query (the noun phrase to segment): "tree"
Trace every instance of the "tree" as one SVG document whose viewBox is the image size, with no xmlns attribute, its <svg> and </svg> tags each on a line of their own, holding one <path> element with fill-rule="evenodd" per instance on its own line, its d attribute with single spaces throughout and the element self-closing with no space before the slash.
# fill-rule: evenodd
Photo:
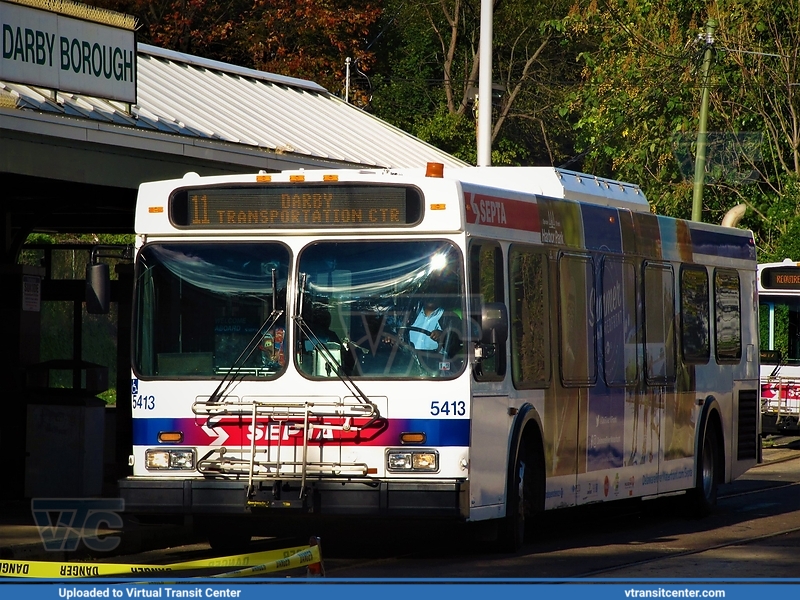
<svg viewBox="0 0 800 600">
<path fill-rule="evenodd" d="M 693 68 L 697 54 L 687 43 L 697 30 L 698 16 L 693 10 L 674 11 L 669 3 L 653 2 L 630 3 L 608 0 L 597 4 L 593 2 L 573 14 L 567 28 L 576 36 L 585 36 L 588 49 L 579 55 L 583 68 L 583 80 L 562 110 L 575 116 L 576 145 L 580 153 L 570 166 L 594 173 L 640 183 L 660 213 L 688 217 L 691 211 L 691 186 L 682 175 L 674 154 L 676 138 L 695 132 L 699 90 Z"/>
<path fill-rule="evenodd" d="M 712 143 L 706 169 L 703 215 L 706 221 L 719 222 L 727 211 L 742 201 L 750 208 L 742 224 L 755 232 L 761 261 L 800 255 L 798 210 L 800 163 L 800 105 L 797 98 L 798 62 L 800 7 L 790 0 L 767 1 L 718 0 L 706 8 L 705 3 L 675 0 L 669 2 L 605 0 L 585 4 L 568 25 L 575 36 L 584 31 L 592 48 L 581 55 L 585 70 L 583 81 L 563 110 L 576 116 L 576 141 L 585 170 L 640 183 L 659 213 L 683 217 L 690 216 L 693 167 L 701 85 L 697 68 L 706 43 L 700 36 L 709 17 L 719 21 L 712 45 L 715 52 L 710 81 L 709 132 Z"/>
<path fill-rule="evenodd" d="M 243 19 L 241 32 L 237 45 L 255 67 L 267 71 L 313 80 L 335 91 L 341 89 L 346 67 L 345 58 L 357 57 L 362 68 L 368 68 L 372 61 L 372 53 L 364 48 L 382 11 L 378 3 L 370 0 L 256 0 Z"/>
<path fill-rule="evenodd" d="M 373 55 L 363 47 L 372 35 L 372 29 L 382 11 L 378 0 L 90 0 L 89 4 L 134 15 L 140 23 L 139 40 L 165 48 L 279 74 L 312 80 L 336 93 L 343 85 L 347 56 L 360 56 L 362 66 L 369 66 Z"/>
<path fill-rule="evenodd" d="M 377 49 L 375 88 L 372 106 L 378 115 L 430 141 L 449 139 L 458 147 L 449 151 L 473 163 L 475 155 L 475 96 L 478 87 L 480 27 L 480 0 L 442 0 L 437 3 L 393 0 L 387 6 L 382 48 Z M 552 164 L 569 153 L 566 122 L 556 111 L 560 99 L 571 80 L 576 82 L 579 72 L 564 38 L 561 19 L 569 13 L 569 4 L 559 0 L 532 3 L 526 0 L 496 0 L 494 6 L 495 31 L 493 45 L 494 80 L 500 92 L 495 100 L 492 134 L 494 164 Z"/>
<path fill-rule="evenodd" d="M 717 0 L 710 9 L 718 22 L 719 59 L 725 77 L 719 93 L 714 98 L 713 109 L 723 116 L 729 130 L 736 132 L 758 132 L 762 141 L 756 152 L 741 152 L 757 184 L 733 189 L 742 202 L 746 203 L 759 218 L 761 260 L 781 260 L 786 257 L 800 259 L 800 244 L 797 240 L 800 232 L 800 82 L 800 5 L 790 0 L 763 1 Z"/>
</svg>

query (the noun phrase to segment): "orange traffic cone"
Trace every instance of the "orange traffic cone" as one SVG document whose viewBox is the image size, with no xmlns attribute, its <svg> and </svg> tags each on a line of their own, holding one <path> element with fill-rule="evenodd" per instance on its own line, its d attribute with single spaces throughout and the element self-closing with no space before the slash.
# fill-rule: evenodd
<svg viewBox="0 0 800 600">
<path fill-rule="evenodd" d="M 319 560 L 316 562 L 308 565 L 306 575 L 308 577 L 324 577 L 325 573 L 323 561 L 322 557 L 321 542 L 319 537 L 312 536 L 309 541 L 310 546 L 315 546 L 318 548 Z"/>
</svg>

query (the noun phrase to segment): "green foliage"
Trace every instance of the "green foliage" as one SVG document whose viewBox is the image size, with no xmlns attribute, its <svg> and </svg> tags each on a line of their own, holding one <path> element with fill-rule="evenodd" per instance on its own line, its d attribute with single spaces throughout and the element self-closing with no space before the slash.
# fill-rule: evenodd
<svg viewBox="0 0 800 600">
<path fill-rule="evenodd" d="M 783 177 L 781 185 L 782 193 L 763 192 L 758 196 L 751 199 L 752 204 L 758 212 L 753 228 L 761 234 L 757 239 L 760 262 L 782 261 L 785 257 L 800 261 L 800 181 L 796 176 Z"/>
<path fill-rule="evenodd" d="M 54 235 L 42 233 L 30 233 L 26 240 L 26 244 L 34 244 L 38 245 L 47 244 L 69 244 L 110 245 L 118 245 L 122 246 L 135 244 L 135 234 L 62 234 Z"/>
<path fill-rule="evenodd" d="M 702 209 L 703 220 L 718 223 L 729 209 L 744 201 L 749 210 L 741 225 L 755 230 L 760 257 L 798 257 L 797 181 L 800 176 L 800 58 L 800 4 L 795 0 L 505 0 L 494 3 L 493 81 L 501 90 L 493 104 L 492 157 L 493 164 L 549 164 L 639 183 L 658 213 L 689 218 L 691 214 L 694 168 L 701 91 L 700 66 L 707 45 L 701 37 L 710 17 L 719 22 L 714 36 L 707 129 L 722 143 L 709 146 Z M 421 0 L 231 0 L 92 0 L 93 4 L 134 14 L 142 24 L 139 40 L 178 50 L 317 81 L 336 93 L 343 88 L 345 57 L 351 57 L 351 100 L 393 124 L 473 164 L 477 158 L 474 94 L 479 74 L 480 0 L 443 0 L 433 3 Z"/>
<path fill-rule="evenodd" d="M 800 166 L 800 102 L 785 82 L 800 81 L 800 63 L 794 50 L 800 45 L 800 6 L 789 0 L 744 2 L 740 0 L 718 0 L 711 3 L 674 0 L 666 3 L 609 0 L 585 5 L 567 21 L 573 38 L 584 37 L 586 49 L 578 55 L 584 68 L 582 81 L 561 108 L 561 114 L 575 116 L 574 134 L 581 161 L 574 164 L 587 171 L 640 183 L 658 213 L 688 218 L 691 214 L 698 119 L 702 86 L 699 67 L 706 48 L 705 39 L 698 39 L 710 17 L 717 19 L 710 82 L 708 121 L 709 141 L 703 196 L 703 220 L 719 223 L 727 211 L 743 201 L 749 208 L 741 226 L 754 229 L 761 261 L 800 255 L 797 239 L 800 232 L 797 183 Z"/>
<path fill-rule="evenodd" d="M 82 357 L 74 357 L 74 338 L 75 302 L 58 300 L 42 302 L 40 314 L 40 344 L 39 361 L 68 360 L 75 358 L 107 367 L 110 389 L 98 395 L 108 403 L 115 403 L 116 397 L 117 321 L 117 306 L 112 303 L 110 313 L 106 315 L 89 315 L 83 308 L 81 312 Z M 53 246 L 49 251 L 50 279 L 56 282 L 84 281 L 92 247 L 97 244 L 110 245 L 128 245 L 134 243 L 134 235 L 103 234 L 97 235 L 78 235 L 66 234 L 54 235 L 35 233 L 29 235 L 26 241 L 30 244 Z M 51 370 L 49 385 L 55 388 L 73 388 L 73 372 L 68 369 Z M 19 260 L 21 264 L 39 266 L 44 263 L 45 254 L 43 250 L 23 249 Z M 82 244 L 83 248 L 60 248 L 59 245 Z M 112 280 L 117 277 L 112 267 L 111 272 Z M 115 259 L 105 259 L 111 263 L 120 262 Z"/>
<path fill-rule="evenodd" d="M 457 113 L 450 113 L 444 107 L 440 107 L 438 112 L 427 119 L 418 119 L 413 128 L 413 133 L 421 139 L 471 164 L 476 164 L 477 154 L 475 144 L 475 123 L 470 119 Z"/>
<path fill-rule="evenodd" d="M 432 4 L 420 1 L 389 0 L 385 8 L 373 80 L 374 88 L 370 109 L 382 118 L 429 141 L 443 139 L 447 149 L 474 164 L 477 154 L 475 128 L 470 136 L 465 135 L 467 124 L 478 117 L 474 98 L 478 85 L 478 55 L 480 35 L 480 1 L 447 1 Z M 493 43 L 493 82 L 499 89 L 493 104 L 493 164 L 551 164 L 572 154 L 569 120 L 558 113 L 560 99 L 571 84 L 577 81 L 580 72 L 567 41 L 563 17 L 569 13 L 570 2 L 531 2 L 527 0 L 512 0 L 495 4 L 495 24 Z M 442 110 L 464 117 L 464 124 L 455 126 L 442 118 Z"/>
<path fill-rule="evenodd" d="M 477 164 L 477 151 L 475 143 L 475 123 L 468 117 L 441 109 L 429 119 L 418 119 L 411 129 L 414 134 L 421 139 L 471 164 Z M 493 145 L 491 159 L 493 165 L 520 165 L 524 163 L 528 155 L 528 149 L 512 140 L 503 138 Z"/>
</svg>

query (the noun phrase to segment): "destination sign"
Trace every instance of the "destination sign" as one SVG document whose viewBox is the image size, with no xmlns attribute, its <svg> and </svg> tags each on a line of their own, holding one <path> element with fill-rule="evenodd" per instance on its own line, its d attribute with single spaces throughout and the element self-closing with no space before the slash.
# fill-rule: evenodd
<svg viewBox="0 0 800 600">
<path fill-rule="evenodd" d="M 761 283 L 763 288 L 768 289 L 789 289 L 800 290 L 800 267 L 776 267 L 774 268 L 766 268 L 762 270 L 761 277 Z"/>
<path fill-rule="evenodd" d="M 335 185 L 297 185 L 283 186 L 257 184 L 248 186 L 208 187 L 177 190 L 170 201 L 170 216 L 175 226 L 198 229 L 346 228 L 393 227 L 415 224 L 421 218 L 422 198 L 418 189 L 406 187 L 349 184 Z"/>
</svg>

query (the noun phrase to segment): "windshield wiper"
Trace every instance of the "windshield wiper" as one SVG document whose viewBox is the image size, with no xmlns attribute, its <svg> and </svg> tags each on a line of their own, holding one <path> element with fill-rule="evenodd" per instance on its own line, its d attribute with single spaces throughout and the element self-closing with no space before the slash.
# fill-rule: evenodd
<svg viewBox="0 0 800 600">
<path fill-rule="evenodd" d="M 217 387 L 209 398 L 208 403 L 215 403 L 220 401 L 223 397 L 227 395 L 228 391 L 235 382 L 244 365 L 258 347 L 264 332 L 271 329 L 284 312 L 283 310 L 277 308 L 277 274 L 275 269 L 272 269 L 272 308 L 270 313 L 244 348 L 229 370 L 225 374 Z"/>
<path fill-rule="evenodd" d="M 776 377 L 784 364 L 786 364 L 788 356 L 780 355 L 778 362 L 770 374 L 770 378 Z"/>
<path fill-rule="evenodd" d="M 355 383 L 350 376 L 345 373 L 341 363 L 330 350 L 319 338 L 305 321 L 300 311 L 304 305 L 305 292 L 307 281 L 307 273 L 300 273 L 299 277 L 300 289 L 298 307 L 298 312 L 291 317 L 293 319 L 302 333 L 312 342 L 315 350 L 320 351 L 327 362 L 334 366 L 335 373 L 342 383 L 347 387 L 351 394 L 365 404 L 372 407 L 377 418 L 380 414 L 377 405 L 369 399 L 366 395 Z M 359 346 L 355 346 L 361 350 Z"/>
</svg>

